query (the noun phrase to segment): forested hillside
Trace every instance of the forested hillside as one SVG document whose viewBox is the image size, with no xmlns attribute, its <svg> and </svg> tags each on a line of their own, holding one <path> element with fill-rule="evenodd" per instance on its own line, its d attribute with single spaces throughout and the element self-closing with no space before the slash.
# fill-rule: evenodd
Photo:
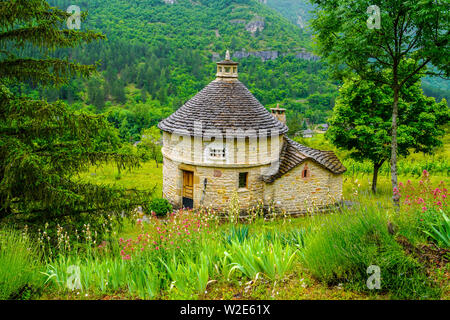
<svg viewBox="0 0 450 320">
<path fill-rule="evenodd" d="M 195 2 L 179 0 L 172 4 L 156 0 L 135 1 L 115 0 L 102 1 L 92 0 L 78 3 L 82 12 L 87 11 L 89 16 L 81 24 L 81 30 L 91 29 L 105 33 L 107 40 L 68 50 L 61 49 L 56 52 L 57 57 L 75 59 L 85 64 L 99 62 L 99 74 L 85 82 L 74 78 L 70 84 L 59 89 L 26 88 L 22 87 L 13 90 L 52 100 L 60 99 L 65 100 L 74 108 L 87 108 L 97 113 L 110 111 L 110 120 L 115 124 L 124 140 L 138 140 L 141 129 L 155 124 L 172 112 L 205 86 L 215 75 L 214 58 L 223 58 L 226 48 L 233 53 L 237 51 L 277 51 L 279 58 L 271 61 L 264 61 L 255 57 L 240 60 L 240 78 L 263 104 L 269 107 L 279 103 L 288 108 L 288 118 L 293 132 L 300 127 L 302 118 L 308 118 L 313 122 L 324 122 L 331 111 L 337 91 L 335 85 L 329 80 L 324 67 L 320 62 L 298 59 L 293 56 L 299 51 L 307 51 L 310 44 L 309 36 L 279 13 L 265 5 L 253 0 L 200 1 Z M 52 0 L 50 4 L 66 9 L 72 2 L 65 0 Z"/>
<path fill-rule="evenodd" d="M 92 0 L 77 2 L 82 12 L 88 12 L 87 18 L 81 22 L 81 30 L 91 29 L 102 32 L 108 39 L 73 49 L 60 49 L 54 54 L 59 58 L 74 59 L 84 64 L 99 62 L 99 74 L 87 80 L 73 79 L 69 84 L 58 89 L 23 86 L 12 88 L 13 92 L 29 94 L 35 97 L 44 97 L 51 101 L 62 99 L 76 109 L 88 109 L 96 113 L 109 112 L 109 118 L 119 130 L 121 139 L 128 141 L 138 141 L 142 129 L 152 126 L 175 110 L 212 80 L 215 74 L 215 60 L 223 58 L 226 48 L 233 52 L 276 52 L 278 58 L 266 61 L 256 57 L 240 59 L 240 79 L 266 107 L 271 107 L 279 103 L 287 109 L 288 124 L 292 134 L 301 129 L 305 118 L 311 123 L 324 123 L 331 112 L 337 92 L 337 83 L 330 80 L 324 64 L 319 61 L 298 59 L 294 56 L 300 51 L 312 51 L 310 34 L 289 21 L 289 13 L 306 12 L 313 7 L 305 1 L 295 2 L 288 0 L 278 1 L 236 0 L 203 0 L 195 2 L 184 0 L 169 1 L 155 0 Z M 73 2 L 68 0 L 51 0 L 51 4 L 66 10 Z M 435 96 L 444 97 L 448 92 L 429 85 Z M 278 12 L 270 7 L 276 6 Z"/>
<path fill-rule="evenodd" d="M 307 27 L 307 22 L 312 16 L 312 11 L 314 7 L 311 4 L 309 0 L 266 0 L 267 5 L 272 8 L 278 11 L 291 21 L 293 23 L 297 25 L 303 29 Z"/>
<path fill-rule="evenodd" d="M 290 21 L 295 24 L 306 33 L 312 32 L 309 27 L 308 22 L 314 15 L 314 7 L 309 0 L 260 0 L 264 2 L 270 7 L 278 11 Z M 426 77 L 423 79 L 422 88 L 427 96 L 435 97 L 439 102 L 443 98 L 450 102 L 450 81 L 437 77 Z"/>
</svg>

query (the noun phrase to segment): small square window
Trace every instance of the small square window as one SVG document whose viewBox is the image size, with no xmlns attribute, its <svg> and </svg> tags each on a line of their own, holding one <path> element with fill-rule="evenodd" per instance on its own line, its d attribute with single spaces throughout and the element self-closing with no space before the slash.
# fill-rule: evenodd
<svg viewBox="0 0 450 320">
<path fill-rule="evenodd" d="M 248 184 L 247 182 L 248 178 L 248 172 L 240 172 L 239 175 L 239 188 L 247 188 Z"/>
<path fill-rule="evenodd" d="M 226 73 L 230 73 L 230 67 L 225 67 L 225 71 Z"/>
<path fill-rule="evenodd" d="M 212 148 L 209 150 L 209 154 L 211 158 L 220 159 L 225 159 L 226 157 L 226 150 L 227 149 L 223 148 L 220 149 Z"/>
</svg>

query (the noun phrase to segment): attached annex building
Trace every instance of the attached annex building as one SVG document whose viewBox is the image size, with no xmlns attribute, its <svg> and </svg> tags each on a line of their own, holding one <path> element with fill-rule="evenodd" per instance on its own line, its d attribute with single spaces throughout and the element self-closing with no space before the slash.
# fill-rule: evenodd
<svg viewBox="0 0 450 320">
<path fill-rule="evenodd" d="M 289 213 L 304 213 L 309 206 L 323 206 L 338 202 L 342 199 L 342 175 L 346 170 L 333 152 L 313 149 L 302 145 L 285 136 L 288 129 L 285 123 L 285 110 L 278 107 L 271 110 L 271 115 L 238 79 L 238 63 L 231 60 L 228 51 L 225 60 L 217 63 L 217 78 L 171 115 L 159 123 L 159 127 L 163 132 L 163 196 L 177 208 L 183 207 L 196 208 L 201 206 L 212 207 L 219 210 L 225 210 L 234 193 L 237 192 L 241 209 L 247 209 L 262 200 L 266 206 L 272 205 Z"/>
</svg>

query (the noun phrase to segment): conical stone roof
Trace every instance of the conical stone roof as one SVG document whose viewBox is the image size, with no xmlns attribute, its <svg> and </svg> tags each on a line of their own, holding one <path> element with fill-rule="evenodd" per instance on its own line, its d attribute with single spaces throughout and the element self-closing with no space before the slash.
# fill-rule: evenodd
<svg viewBox="0 0 450 320">
<path fill-rule="evenodd" d="M 225 68 L 230 69 L 229 65 L 236 66 L 238 64 L 230 60 L 225 60 L 218 63 L 218 78 L 210 83 L 196 95 L 188 101 L 174 113 L 159 123 L 159 128 L 164 131 L 184 135 L 188 134 L 192 136 L 210 136 L 213 131 L 218 130 L 224 135 L 232 130 L 247 131 L 246 136 L 253 136 L 250 131 L 254 132 L 257 136 L 278 135 L 286 133 L 288 129 L 286 125 L 280 122 L 268 112 L 265 108 L 237 78 L 237 68 L 229 73 L 225 73 Z M 197 129 L 201 126 L 201 130 Z"/>
</svg>

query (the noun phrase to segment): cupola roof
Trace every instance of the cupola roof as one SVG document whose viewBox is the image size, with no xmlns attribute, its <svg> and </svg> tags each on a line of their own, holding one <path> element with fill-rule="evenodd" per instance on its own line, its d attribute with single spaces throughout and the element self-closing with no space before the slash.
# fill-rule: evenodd
<svg viewBox="0 0 450 320">
<path fill-rule="evenodd" d="M 258 136 L 265 135 L 278 135 L 286 133 L 288 129 L 286 125 L 280 122 L 271 115 L 266 109 L 238 79 L 237 68 L 238 63 L 231 60 L 228 51 L 225 60 L 217 63 L 218 69 L 216 79 L 210 83 L 196 95 L 182 106 L 175 112 L 167 118 L 160 122 L 158 126 L 163 131 L 185 135 L 187 130 L 191 136 L 201 136 L 205 135 L 205 131 L 220 130 L 223 135 L 227 134 L 227 130 L 254 130 Z M 201 123 L 202 133 L 197 132 L 194 128 L 199 126 Z"/>
</svg>

